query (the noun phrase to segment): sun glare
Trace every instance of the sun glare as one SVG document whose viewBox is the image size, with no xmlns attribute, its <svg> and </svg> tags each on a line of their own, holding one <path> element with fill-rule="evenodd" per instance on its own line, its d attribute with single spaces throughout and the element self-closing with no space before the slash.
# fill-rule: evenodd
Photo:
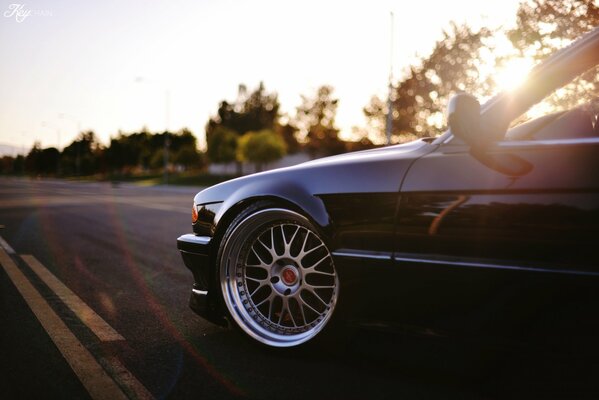
<svg viewBox="0 0 599 400">
<path fill-rule="evenodd" d="M 529 58 L 513 58 L 505 63 L 503 67 L 495 72 L 494 79 L 499 90 L 512 90 L 519 86 L 525 79 L 528 73 L 534 65 L 533 61 Z"/>
</svg>

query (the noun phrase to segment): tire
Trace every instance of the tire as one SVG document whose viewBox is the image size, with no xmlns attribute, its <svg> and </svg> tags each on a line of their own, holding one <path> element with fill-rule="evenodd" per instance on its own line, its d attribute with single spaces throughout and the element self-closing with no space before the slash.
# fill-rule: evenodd
<svg viewBox="0 0 599 400">
<path fill-rule="evenodd" d="M 234 220 L 223 237 L 217 259 L 223 300 L 232 321 L 248 336 L 258 342 L 270 347 L 293 347 L 309 341 L 319 334 L 331 319 L 339 295 L 339 281 L 330 252 L 316 229 L 307 218 L 296 212 L 275 206 L 269 202 L 261 202 L 249 207 Z"/>
</svg>

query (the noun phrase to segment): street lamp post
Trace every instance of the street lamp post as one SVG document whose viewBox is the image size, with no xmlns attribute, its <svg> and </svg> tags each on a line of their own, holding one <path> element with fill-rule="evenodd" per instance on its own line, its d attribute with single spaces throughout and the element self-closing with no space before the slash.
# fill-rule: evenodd
<svg viewBox="0 0 599 400">
<path fill-rule="evenodd" d="M 386 135 L 387 145 L 391 144 L 392 125 L 393 123 L 392 96 L 393 86 L 392 82 L 393 78 L 393 62 L 394 30 L 394 16 L 393 12 L 390 12 L 390 67 L 388 87 L 387 111 L 386 126 Z"/>
<path fill-rule="evenodd" d="M 164 150 L 164 183 L 168 186 L 168 167 L 169 155 L 170 139 L 169 134 L 170 112 L 170 91 L 167 89 L 165 92 L 165 127 Z"/>
</svg>

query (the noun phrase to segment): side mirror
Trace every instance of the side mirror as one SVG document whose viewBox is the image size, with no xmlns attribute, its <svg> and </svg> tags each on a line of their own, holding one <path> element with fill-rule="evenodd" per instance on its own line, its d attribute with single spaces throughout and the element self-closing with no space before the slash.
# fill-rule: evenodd
<svg viewBox="0 0 599 400">
<path fill-rule="evenodd" d="M 513 177 L 519 177 L 527 174 L 533 169 L 533 165 L 526 160 L 516 155 L 507 153 L 501 153 L 497 154 L 486 152 L 485 149 L 492 139 L 488 131 L 483 132 L 481 125 L 480 109 L 480 105 L 477 99 L 472 95 L 465 93 L 458 93 L 450 99 L 448 107 L 448 124 L 453 135 L 461 139 L 470 146 L 470 153 L 480 162 L 484 165 L 500 173 Z"/>
<path fill-rule="evenodd" d="M 477 99 L 472 95 L 465 93 L 458 93 L 451 98 L 449 102 L 447 115 L 448 117 L 448 124 L 453 135 L 461 139 L 472 147 L 476 148 L 482 145 L 484 136 L 481 128 L 480 105 Z"/>
</svg>

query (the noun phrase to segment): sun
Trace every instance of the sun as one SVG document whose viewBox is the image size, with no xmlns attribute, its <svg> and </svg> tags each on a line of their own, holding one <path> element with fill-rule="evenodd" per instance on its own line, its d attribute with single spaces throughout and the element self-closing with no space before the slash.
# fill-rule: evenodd
<svg viewBox="0 0 599 400">
<path fill-rule="evenodd" d="M 505 63 L 502 67 L 495 72 L 494 77 L 494 81 L 496 82 L 497 88 L 502 91 L 508 91 L 513 90 L 525 81 L 528 74 L 534 65 L 534 61 L 529 58 L 512 58 Z"/>
</svg>

